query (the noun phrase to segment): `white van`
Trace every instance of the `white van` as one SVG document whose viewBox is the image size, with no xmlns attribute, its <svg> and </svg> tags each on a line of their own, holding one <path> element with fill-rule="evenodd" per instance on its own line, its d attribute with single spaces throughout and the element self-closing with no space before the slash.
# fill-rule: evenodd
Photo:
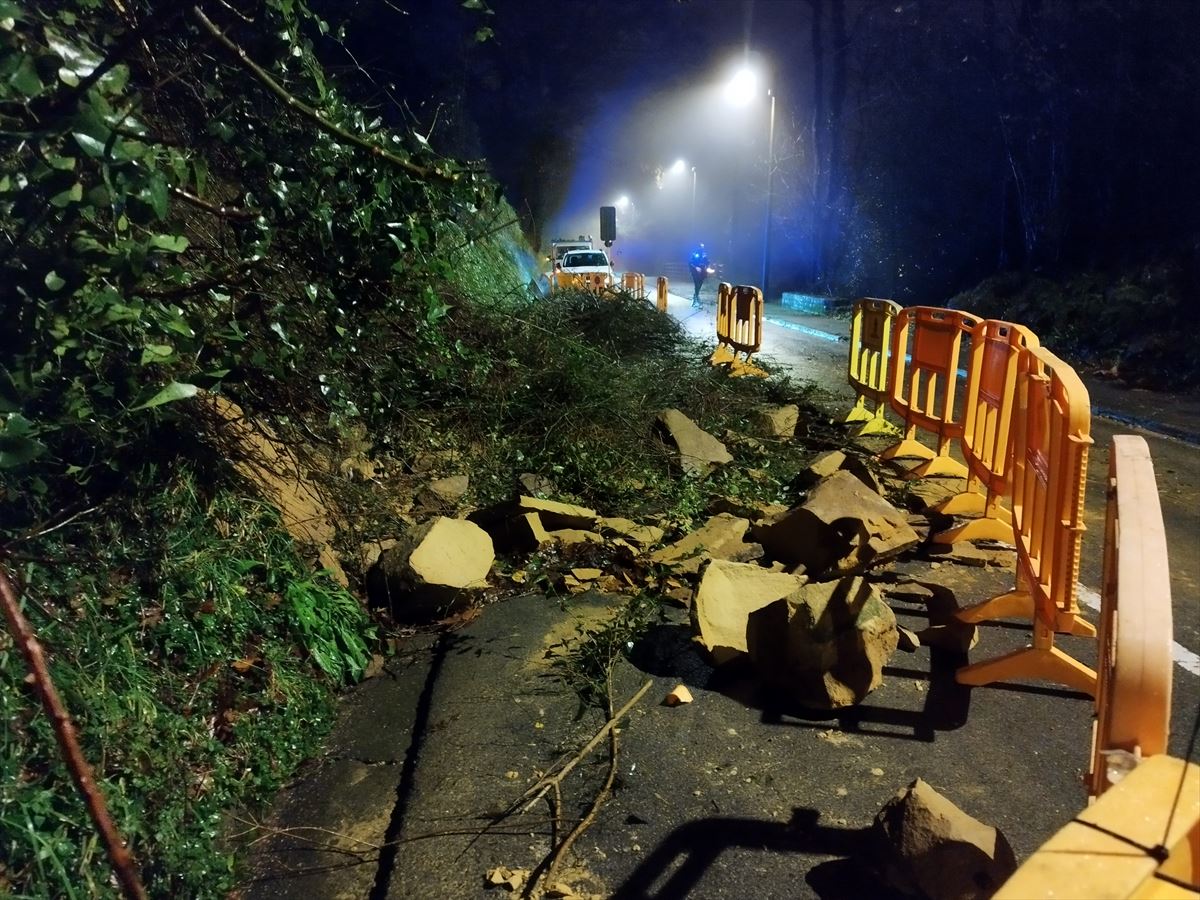
<svg viewBox="0 0 1200 900">
<path fill-rule="evenodd" d="M 566 253 L 578 250 L 590 250 L 593 246 L 591 236 L 580 235 L 577 239 L 556 239 L 551 242 L 551 254 L 546 258 L 551 264 L 551 272 L 559 269 L 563 257 Z"/>
</svg>

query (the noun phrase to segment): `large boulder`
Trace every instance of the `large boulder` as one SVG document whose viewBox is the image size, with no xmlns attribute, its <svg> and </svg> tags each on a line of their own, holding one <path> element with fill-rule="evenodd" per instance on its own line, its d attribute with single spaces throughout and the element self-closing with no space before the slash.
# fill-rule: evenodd
<svg viewBox="0 0 1200 900">
<path fill-rule="evenodd" d="M 793 702 L 807 708 L 832 709 L 856 704 L 882 683 L 882 669 L 896 650 L 899 638 L 895 616 L 874 587 L 858 576 L 834 582 L 807 584 L 794 593 L 750 613 L 746 636 L 748 654 L 765 682 Z"/>
<path fill-rule="evenodd" d="M 834 577 L 855 572 L 888 559 L 918 544 L 919 538 L 907 521 L 907 516 L 848 471 L 838 470 L 823 479 L 813 488 L 804 504 L 791 510 L 775 521 L 756 526 L 754 536 L 772 557 L 791 565 L 802 565 L 812 577 Z"/>
<path fill-rule="evenodd" d="M 701 642 L 716 663 L 723 664 L 747 652 L 747 625 L 750 614 L 766 605 L 790 596 L 803 587 L 804 577 L 770 570 L 755 565 L 715 559 L 706 567 L 692 604 L 692 625 Z"/>
<path fill-rule="evenodd" d="M 975 819 L 961 810 L 920 778 L 894 796 L 877 815 L 871 832 L 875 863 L 884 881 L 903 892 L 934 900 L 987 900 L 1017 869 L 1014 853 L 1002 832 Z"/>
<path fill-rule="evenodd" d="M 471 521 L 438 517 L 408 530 L 392 547 L 383 551 L 368 573 L 367 582 L 368 592 L 374 604 L 389 607 L 397 620 L 410 623 L 422 623 L 460 611 L 469 605 L 475 590 L 486 586 L 486 580 L 494 559 L 493 543 L 489 535 Z"/>
<path fill-rule="evenodd" d="M 665 409 L 657 416 L 657 422 L 675 445 L 679 453 L 680 464 L 685 473 L 702 476 L 706 475 L 719 465 L 731 462 L 733 458 L 724 445 L 717 438 L 701 429 L 689 418 L 677 409 Z"/>
<path fill-rule="evenodd" d="M 695 574 L 706 559 L 735 559 L 743 554 L 753 554 L 756 545 L 748 544 L 743 540 L 750 527 L 750 521 L 724 512 L 707 520 L 703 526 L 679 540 L 651 554 L 652 561 L 668 565 L 678 573 Z M 760 556 L 762 548 L 757 548 Z"/>
</svg>

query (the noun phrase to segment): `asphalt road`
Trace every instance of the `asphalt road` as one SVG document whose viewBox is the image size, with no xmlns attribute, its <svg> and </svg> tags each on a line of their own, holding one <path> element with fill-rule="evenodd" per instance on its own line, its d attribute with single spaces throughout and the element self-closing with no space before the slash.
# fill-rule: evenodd
<svg viewBox="0 0 1200 900">
<path fill-rule="evenodd" d="M 1080 576 L 1080 600 L 1095 621 L 1101 582 L 1105 505 L 1105 489 L 1112 435 L 1134 433 L 1146 438 L 1153 458 L 1168 539 L 1175 639 L 1171 753 L 1185 756 L 1192 730 L 1200 711 L 1200 458 L 1200 446 L 1172 435 L 1200 435 L 1200 399 L 1132 389 L 1084 375 L 1093 404 L 1092 435 L 1095 442 L 1089 455 L 1085 516 L 1088 532 L 1084 537 Z M 855 395 L 846 380 L 848 342 L 834 339 L 849 334 L 849 320 L 799 314 L 768 304 L 761 357 L 789 369 L 797 379 L 814 382 L 828 393 L 830 409 L 847 411 Z M 715 296 L 706 292 L 706 307 L 693 310 L 689 297 L 671 294 L 668 309 L 692 335 L 707 341 L 715 340 Z M 1200 761 L 1200 748 L 1192 747 L 1191 757 Z M 1131 421 L 1147 426 L 1132 428 Z"/>
</svg>

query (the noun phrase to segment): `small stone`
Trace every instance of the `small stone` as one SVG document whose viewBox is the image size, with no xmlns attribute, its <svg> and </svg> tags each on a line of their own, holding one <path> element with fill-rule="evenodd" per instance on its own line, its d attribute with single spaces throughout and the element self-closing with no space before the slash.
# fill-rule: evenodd
<svg viewBox="0 0 1200 900">
<path fill-rule="evenodd" d="M 693 702 L 693 697 L 689 689 L 684 685 L 680 684 L 671 690 L 664 699 L 664 704 L 669 707 L 674 707 L 683 704 L 687 704 Z"/>
<path fill-rule="evenodd" d="M 885 773 L 882 768 L 875 767 L 871 769 L 871 775 L 878 777 L 882 777 Z"/>
<path fill-rule="evenodd" d="M 659 413 L 657 420 L 658 424 L 667 434 L 678 450 L 680 465 L 687 474 L 704 476 L 720 465 L 731 462 L 733 458 L 724 445 L 713 436 L 700 428 L 689 418 L 677 409 L 666 409 Z"/>
<path fill-rule="evenodd" d="M 771 437 L 783 438 L 790 437 L 794 434 L 799 420 L 799 407 L 794 403 L 780 406 L 765 408 L 759 411 L 756 417 L 757 424 L 763 433 Z"/>
<path fill-rule="evenodd" d="M 662 540 L 664 534 L 663 529 L 656 526 L 640 524 L 628 519 L 622 518 L 605 517 L 598 520 L 601 532 L 613 532 L 630 541 L 643 547 L 648 547 L 658 543 Z"/>
<path fill-rule="evenodd" d="M 536 512 L 544 526 L 550 530 L 573 529 L 591 529 L 600 518 L 595 511 L 576 505 L 522 495 L 517 500 L 517 513 Z"/>
<path fill-rule="evenodd" d="M 917 637 L 921 644 L 964 654 L 975 647 L 979 639 L 978 628 L 973 624 L 951 619 L 944 624 L 930 626 L 917 633 Z"/>
<path fill-rule="evenodd" d="M 597 568 L 572 568 L 571 573 L 579 582 L 592 581 L 598 579 L 603 575 L 602 570 Z"/>
<path fill-rule="evenodd" d="M 550 538 L 564 545 L 571 545 L 585 543 L 603 544 L 604 540 L 600 535 L 593 532 L 576 529 L 562 529 L 548 532 Z"/>
<path fill-rule="evenodd" d="M 899 637 L 898 642 L 898 649 L 907 652 L 914 652 L 921 643 L 917 634 L 911 630 L 903 626 L 898 625 L 897 629 Z"/>
<path fill-rule="evenodd" d="M 469 488 L 469 475 L 457 475 L 435 480 L 428 484 L 418 497 L 418 502 L 427 508 L 436 509 L 444 507 L 453 507 L 461 500 Z"/>
</svg>

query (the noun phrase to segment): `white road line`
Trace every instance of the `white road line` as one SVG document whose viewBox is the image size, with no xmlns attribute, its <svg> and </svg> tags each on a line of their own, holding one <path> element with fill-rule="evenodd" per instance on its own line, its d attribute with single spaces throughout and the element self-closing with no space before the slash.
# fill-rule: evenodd
<svg viewBox="0 0 1200 900">
<path fill-rule="evenodd" d="M 1173 641 L 1172 648 L 1172 655 L 1174 660 L 1180 667 L 1194 675 L 1200 677 L 1200 656 L 1183 646 L 1178 641 Z M 1101 597 L 1098 592 L 1078 582 L 1077 587 L 1077 597 L 1082 604 L 1099 612 Z"/>
</svg>

